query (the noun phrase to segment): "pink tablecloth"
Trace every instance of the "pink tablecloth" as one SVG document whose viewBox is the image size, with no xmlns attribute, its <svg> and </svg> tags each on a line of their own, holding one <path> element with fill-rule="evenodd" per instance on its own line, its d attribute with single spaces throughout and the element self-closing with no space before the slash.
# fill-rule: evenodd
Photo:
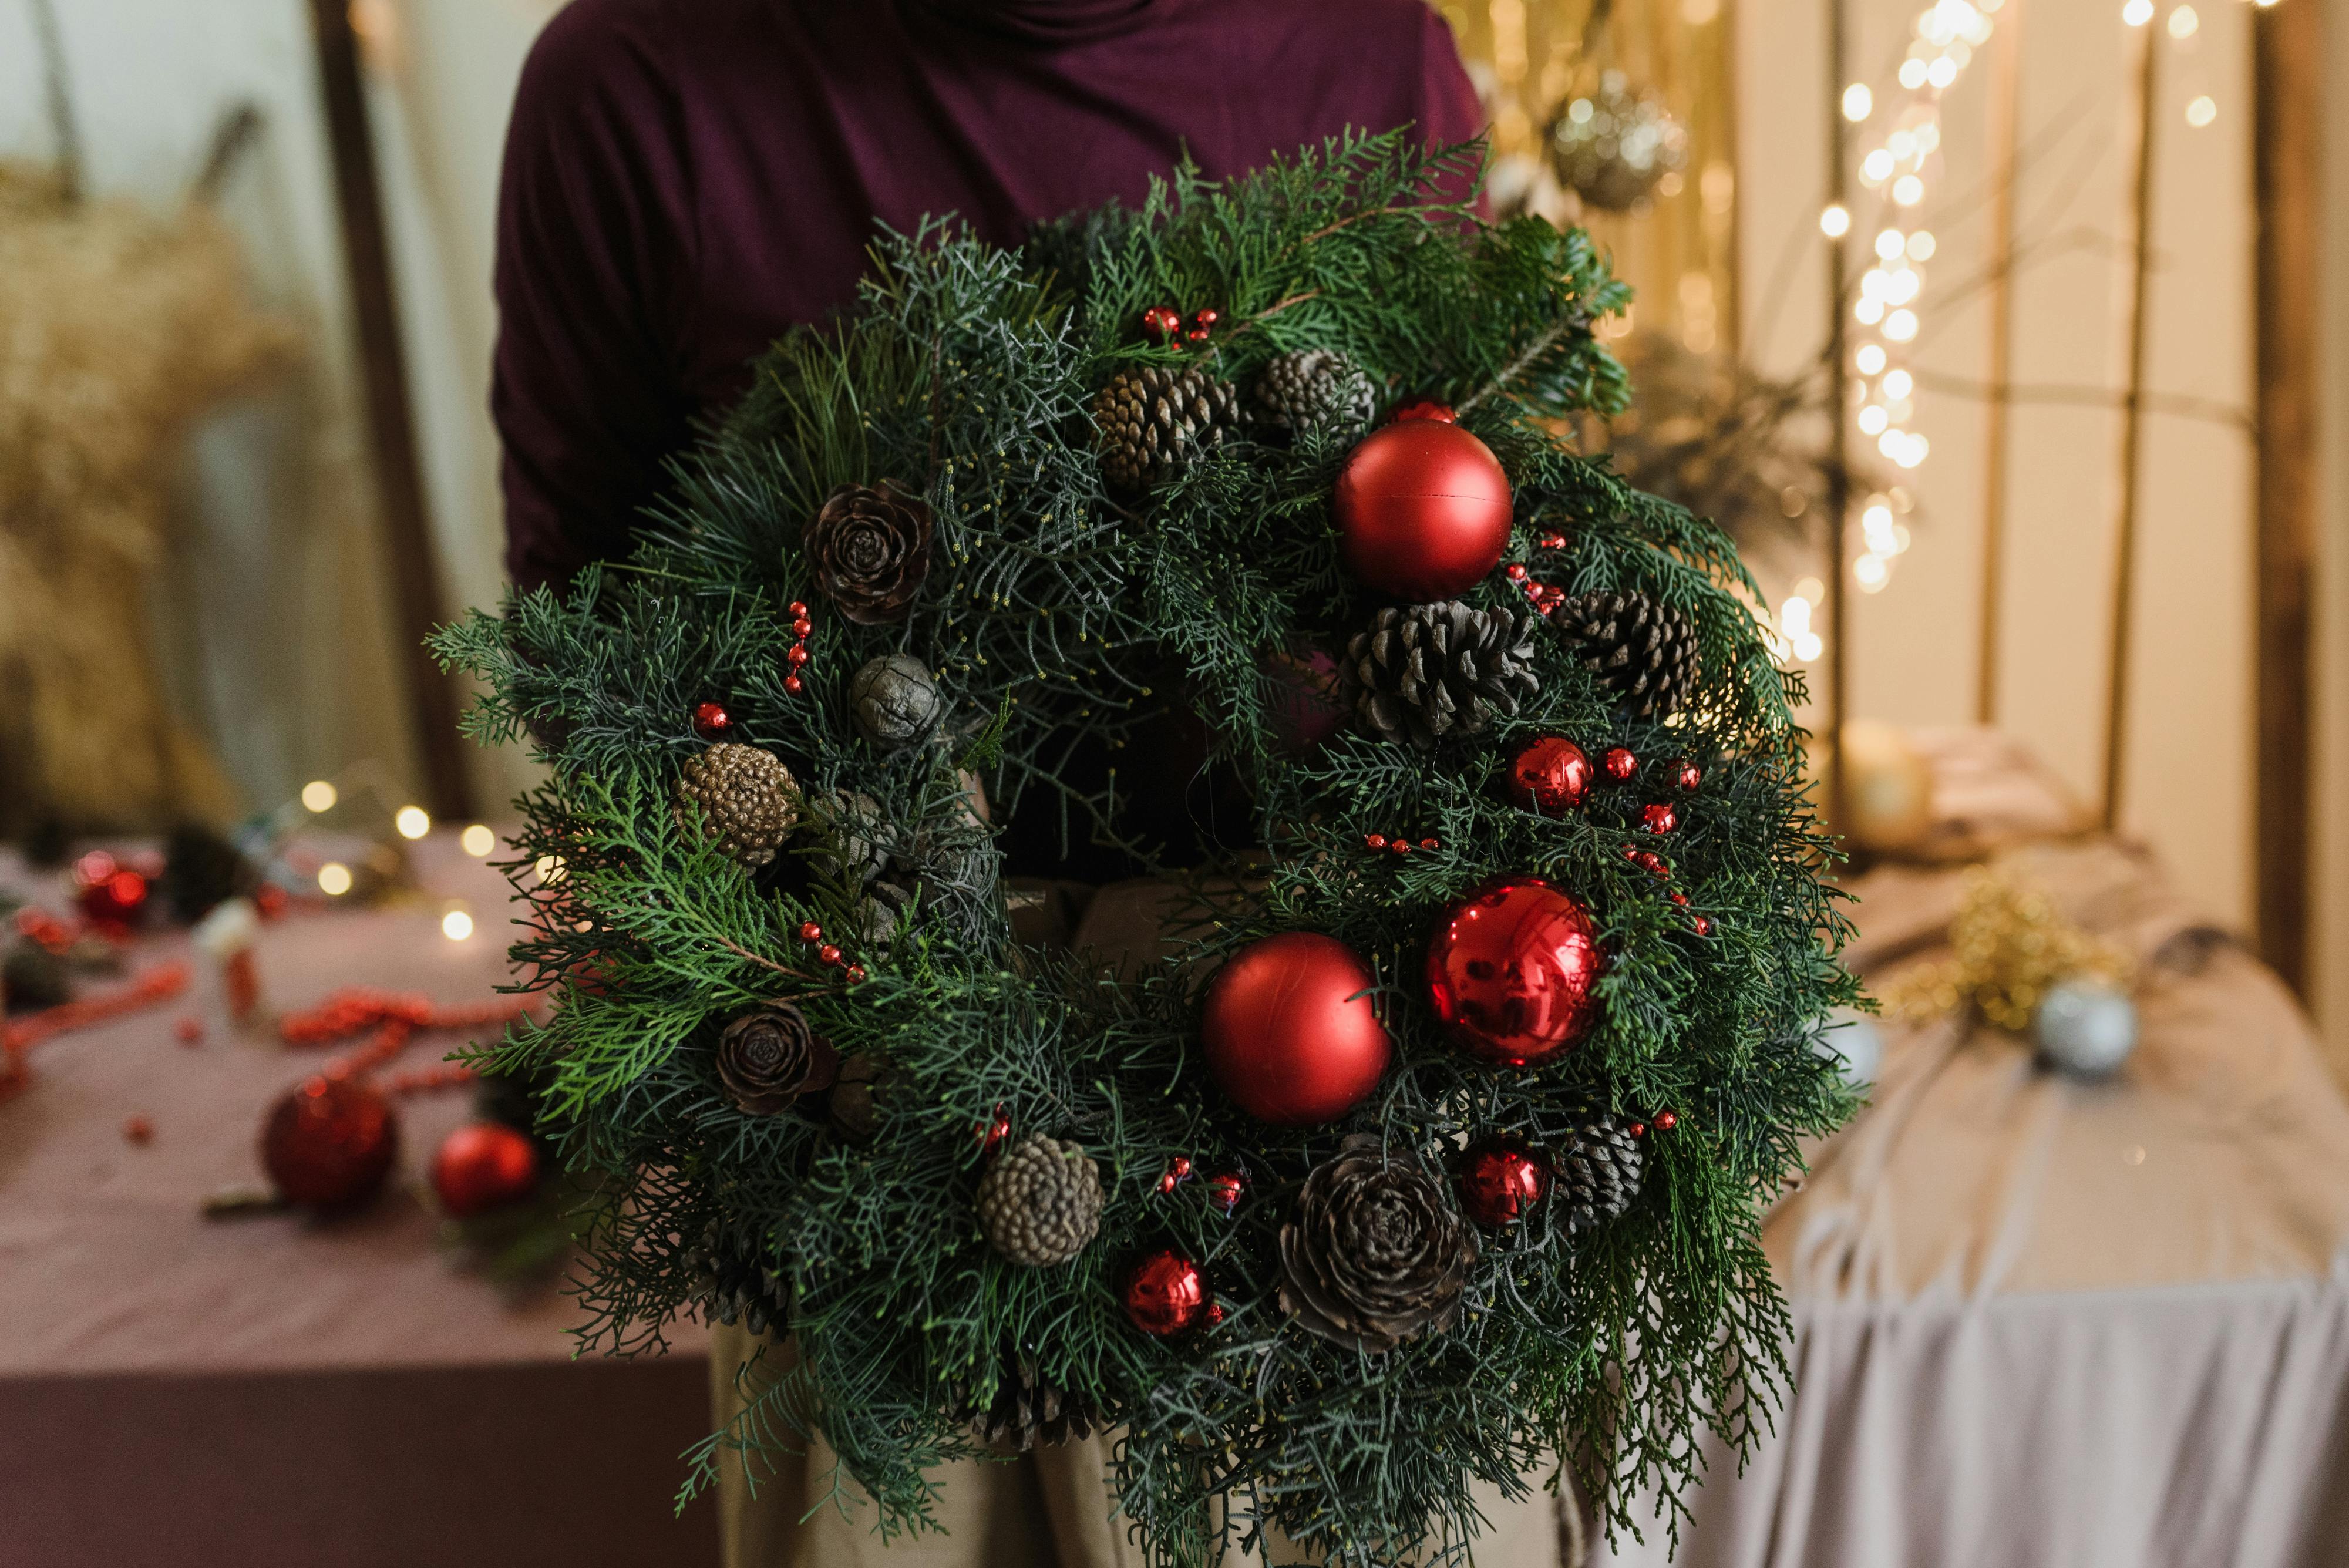
<svg viewBox="0 0 2349 1568">
<path fill-rule="evenodd" d="M 190 1000 L 36 1046 L 31 1087 L 0 1107 L 0 1563 L 52 1568 L 207 1563 L 367 1568 L 447 1563 L 683 1564 L 715 1561 L 715 1520 L 707 1507 L 671 1518 L 678 1453 L 708 1430 L 704 1360 L 693 1333 L 663 1362 L 571 1362 L 572 1303 L 550 1290 L 514 1302 L 453 1266 L 413 1188 L 440 1135 L 469 1113 L 467 1091 L 428 1092 L 402 1102 L 403 1152 L 394 1189 L 365 1214 L 325 1223 L 283 1215 L 206 1222 L 198 1203 L 212 1189 L 260 1179 L 254 1140 L 263 1106 L 326 1054 L 288 1052 L 265 1032 L 233 1033 L 201 978 Z M 504 971 L 505 888 L 495 874 L 439 836 L 416 847 L 429 900 L 292 917 L 264 930 L 259 961 L 270 1005 L 300 1008 L 354 983 L 423 992 L 444 1003 L 488 1000 Z M 463 899 L 480 926 L 468 941 L 446 940 L 439 923 L 447 898 Z M 141 944 L 140 966 L 184 955 L 183 938 Z M 174 1022 L 191 1013 L 205 1021 L 205 1038 L 191 1049 L 174 1039 Z M 427 1064 L 457 1042 L 422 1035 L 403 1061 Z M 134 1112 L 152 1118 L 154 1140 L 133 1147 L 119 1129 Z"/>
</svg>

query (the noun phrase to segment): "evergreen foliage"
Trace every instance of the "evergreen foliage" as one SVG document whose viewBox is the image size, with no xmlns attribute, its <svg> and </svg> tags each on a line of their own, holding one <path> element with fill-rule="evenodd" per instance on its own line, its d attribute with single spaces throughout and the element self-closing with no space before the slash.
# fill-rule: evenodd
<svg viewBox="0 0 2349 1568">
<path fill-rule="evenodd" d="M 799 1358 L 744 1368 L 750 1409 L 695 1454 L 686 1492 L 823 1430 L 890 1532 L 930 1525 L 934 1464 L 977 1451 L 951 1407 L 989 1403 L 1016 1357 L 1115 1413 L 1120 1506 L 1156 1563 L 1195 1566 L 1274 1531 L 1349 1563 L 1465 1560 L 1477 1522 L 1472 1481 L 1519 1497 L 1565 1460 L 1604 1504 L 1692 1480 L 1700 1423 L 1743 1449 L 1784 1384 L 1786 1316 L 1758 1244 L 1758 1210 L 1848 1104 L 1808 1036 L 1853 986 L 1835 959 L 1847 928 L 1819 875 L 1829 849 L 1806 803 L 1792 698 L 1748 607 L 1754 592 L 1723 535 L 1573 452 L 1563 419 L 1620 407 L 1627 389 L 1592 327 L 1628 300 L 1586 237 L 1529 218 L 1486 223 L 1467 204 L 1482 150 L 1424 151 L 1405 132 L 1340 141 L 1221 186 L 1185 171 L 1142 204 L 1052 224 L 1022 254 L 989 248 L 945 222 L 881 240 L 855 315 L 776 344 L 742 404 L 688 459 L 636 556 L 444 631 L 439 654 L 487 678 L 470 731 L 492 743 L 531 733 L 550 766 L 508 867 L 535 924 L 513 956 L 560 1005 L 495 1051 L 492 1070 L 544 1072 L 567 1158 L 604 1184 L 579 1287 L 591 1346 L 651 1350 L 693 1298 L 693 1257 L 715 1237 L 783 1271 Z M 1537 639 L 1540 693 L 1483 734 L 1423 752 L 1350 732 L 1302 756 L 1281 744 L 1268 652 L 1341 648 L 1379 607 L 1341 571 L 1326 503 L 1345 450 L 1308 429 L 1289 446 L 1231 441 L 1140 502 L 1103 487 L 1087 403 L 1121 368 L 1201 363 L 1237 385 L 1278 353 L 1340 349 L 1395 403 L 1444 400 L 1505 462 L 1517 498 L 1509 559 L 1566 593 L 1641 588 L 1697 626 L 1702 675 L 1670 723 L 1630 719 L 1549 628 Z M 1280 1314 L 1274 1239 L 1304 1176 L 1350 1132 L 1374 1131 L 1441 1166 L 1465 1138 L 1504 1131 L 1560 1144 L 1595 1115 L 1679 1118 L 1648 1141 L 1645 1185 L 1622 1218 L 1575 1237 L 1557 1203 L 1485 1241 L 1458 1324 L 1373 1357 L 1304 1334 Z M 1260 851 L 1193 869 L 1193 941 L 1133 982 L 1012 942 L 991 834 L 965 813 L 965 768 L 981 774 L 997 820 L 1041 812 L 1067 834 L 1154 856 L 1164 834 L 1066 765 L 1085 737 L 1120 746 L 1172 703 L 1199 714 L 1254 798 Z M 1233 1109 L 1206 1078 L 1195 1036 L 1200 981 L 1246 941 L 1299 928 L 1335 935 L 1371 965 L 1397 1061 L 1370 1103 L 1338 1126 L 1276 1129 Z M 1420 985 L 1425 940 L 1446 906 L 1501 873 L 1543 875 L 1591 905 L 1611 950 L 1598 1031 L 1550 1065 L 1508 1071 L 1475 1064 L 1442 1042 Z M 780 755 L 810 798 L 856 791 L 944 865 L 885 955 L 840 938 L 870 978 L 846 986 L 794 934 L 859 931 L 859 861 L 820 812 L 773 868 L 748 874 L 692 834 L 671 806 L 698 701 L 722 696 L 740 740 Z M 937 525 L 929 577 L 903 625 L 858 627 L 827 612 L 798 549 L 802 526 L 835 486 L 887 478 L 926 498 Z M 872 1140 L 845 1142 L 813 1115 L 744 1116 L 717 1083 L 710 1044 L 733 1012 L 787 998 L 841 1051 L 889 1064 Z M 1076 1142 L 1098 1159 L 1105 1201 L 1097 1241 L 1065 1267 L 1019 1268 L 986 1245 L 972 1204 L 998 1106 L 1014 1131 Z M 1546 732 L 1704 769 L 1665 849 L 1686 909 L 1622 851 L 1648 787 L 1602 778 L 1584 810 L 1549 818 L 1508 805 L 1497 780 L 1515 747 Z M 943 740 L 883 758 L 856 739 L 844 688 L 866 659 L 903 650 L 930 665 L 952 704 Z M 1229 1315 L 1216 1328 L 1165 1342 L 1135 1332 L 1117 1297 L 1123 1263 L 1169 1243 L 1200 1260 Z M 1165 304 L 1221 313 L 1206 344 L 1147 340 L 1142 313 Z M 1197 1181 L 1158 1189 L 1174 1158 L 1249 1178 L 1228 1218 Z M 792 600 L 816 620 L 800 695 L 783 689 Z M 1364 853 L 1365 834 L 1438 836 L 1408 860 Z M 1516 609 L 1523 594 L 1497 571 L 1467 602 Z"/>
</svg>

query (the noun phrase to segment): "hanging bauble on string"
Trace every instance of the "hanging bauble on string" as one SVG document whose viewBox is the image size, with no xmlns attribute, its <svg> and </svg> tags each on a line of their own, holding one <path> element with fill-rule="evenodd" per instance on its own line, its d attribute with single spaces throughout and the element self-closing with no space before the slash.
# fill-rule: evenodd
<svg viewBox="0 0 2349 1568">
<path fill-rule="evenodd" d="M 538 1147 L 526 1134 L 499 1122 L 475 1122 L 454 1128 L 440 1143 L 431 1167 L 431 1183 L 442 1208 L 453 1218 L 462 1219 L 523 1200 L 535 1189 L 539 1170 Z"/>
<path fill-rule="evenodd" d="M 1435 932 L 1428 949 L 1426 979 L 1432 1004 L 1453 1041 L 1470 1054 L 1495 1064 L 1523 1066 L 1547 1062 L 1585 1037 L 1596 1021 L 1599 1007 L 1593 990 L 1603 965 L 1597 924 L 1582 901 L 1534 877 L 1495 880 L 1453 908 Z"/>
<path fill-rule="evenodd" d="M 1391 1043 L 1366 994 L 1375 983 L 1366 965 L 1350 948 L 1325 934 L 1292 931 L 1256 941 L 1227 961 L 1209 986 L 1201 1023 L 1208 1067 L 1231 1099 L 1252 1116 L 1278 1125 L 1309 1125 L 1334 1121 L 1374 1091 L 1390 1061 Z"/>
<path fill-rule="evenodd" d="M 382 1185 L 398 1152 L 398 1122 L 391 1104 L 377 1088 L 362 1080 L 313 1075 L 288 1091 L 273 1105 L 264 1119 L 260 1145 L 264 1167 L 281 1196 L 293 1204 L 323 1210 L 353 1208 L 371 1199 Z"/>
<path fill-rule="evenodd" d="M 1339 474 L 1331 506 L 1346 566 L 1355 577 L 1375 590 L 1413 604 L 1452 598 L 1481 580 L 1497 566 L 1509 535 L 1512 515 L 1511 488 L 1502 465 L 1481 440 L 1455 424 L 1421 419 L 1381 426 L 1356 445 Z"/>
<path fill-rule="evenodd" d="M 1650 198 L 1665 176 L 1677 172 L 1687 161 L 1687 131 L 1652 92 L 1633 92 L 1624 72 L 1610 70 L 1601 73 L 1595 91 L 1574 93 L 1561 108 L 1547 131 L 1547 151 L 1557 179 L 1589 205 L 1609 212 L 1629 212 Z"/>
<path fill-rule="evenodd" d="M 2046 990 L 2033 1014 L 2033 1035 L 2043 1059 L 2063 1071 L 2080 1076 L 2100 1076 L 2116 1070 L 2133 1052 L 2139 1033 L 2137 1006 L 2127 991 L 2099 977 L 2085 975 L 2062 980 Z"/>
</svg>

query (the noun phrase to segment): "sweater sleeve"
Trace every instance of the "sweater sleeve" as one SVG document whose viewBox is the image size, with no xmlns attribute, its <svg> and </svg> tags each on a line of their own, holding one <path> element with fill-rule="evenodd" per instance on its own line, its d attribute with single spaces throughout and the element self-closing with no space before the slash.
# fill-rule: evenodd
<svg viewBox="0 0 2349 1568">
<path fill-rule="evenodd" d="M 500 191 L 494 287 L 500 313 L 491 402 L 502 442 L 508 573 L 519 587 L 564 583 L 589 561 L 625 556 L 637 513 L 659 490 L 664 459 L 688 441 L 691 414 L 678 372 L 682 318 L 689 306 L 694 240 L 689 172 L 676 86 L 658 60 L 648 6 L 636 0 L 574 0 L 541 34 L 523 71 L 508 133 Z"/>
</svg>

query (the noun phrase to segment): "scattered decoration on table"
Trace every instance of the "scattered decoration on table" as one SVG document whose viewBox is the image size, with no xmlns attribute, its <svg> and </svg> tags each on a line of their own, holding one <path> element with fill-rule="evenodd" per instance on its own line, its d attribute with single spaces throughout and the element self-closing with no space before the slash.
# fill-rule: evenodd
<svg viewBox="0 0 2349 1568">
<path fill-rule="evenodd" d="M 204 1026 L 200 1017 L 192 1013 L 184 1015 L 175 1021 L 173 1028 L 174 1037 L 181 1046 L 193 1047 L 201 1044 L 204 1037 Z"/>
<path fill-rule="evenodd" d="M 536 1144 L 527 1134 L 499 1122 L 475 1121 L 452 1129 L 440 1142 L 429 1168 L 432 1189 L 443 1210 L 453 1218 L 468 1218 L 524 1200 L 537 1189 L 541 1160 Z"/>
<path fill-rule="evenodd" d="M 1345 944 L 1320 933 L 1289 932 L 1259 940 L 1231 958 L 1210 981 L 1202 1016 L 1201 1035 L 1209 1071 L 1237 1106 L 1257 1119 L 1278 1125 L 1313 1125 L 1335 1120 L 1370 1096 L 1389 1066 L 1392 1044 L 1367 993 L 1375 983 L 1366 964 Z"/>
<path fill-rule="evenodd" d="M 125 1117 L 120 1130 L 125 1140 L 134 1146 L 142 1147 L 151 1142 L 155 1135 L 155 1127 L 152 1117 L 143 1113 L 134 1113 Z"/>
<path fill-rule="evenodd" d="M 353 1209 L 371 1199 L 382 1187 L 398 1152 L 398 1123 L 391 1102 L 374 1085 L 357 1077 L 333 1078 L 315 1074 L 281 1096 L 265 1112 L 261 1133 L 261 1162 L 278 1193 L 290 1204 L 322 1212 Z"/>
<path fill-rule="evenodd" d="M 2090 934 L 2059 915 L 2046 894 L 2005 870 L 1986 867 L 1969 871 L 1950 931 L 1951 960 L 1898 975 L 1884 990 L 1882 1000 L 1889 1016 L 1918 1022 L 1968 1008 L 1994 1028 L 2019 1033 L 2031 1028 L 2034 1012 L 2050 989 L 2061 981 L 2100 981 L 2110 989 L 2124 990 L 2134 981 L 2135 963 L 2124 950 Z"/>
<path fill-rule="evenodd" d="M 108 1022 L 171 1000 L 186 989 L 190 969 L 184 961 L 172 961 L 148 970 L 127 985 L 101 996 L 68 1001 L 0 1026 L 0 1099 L 22 1089 L 30 1080 L 29 1065 L 25 1059 L 34 1045 L 65 1033 Z"/>
<path fill-rule="evenodd" d="M 1513 1225 L 1548 1194 L 1553 1176 L 1547 1161 L 1522 1138 L 1512 1135 L 1497 1135 L 1472 1142 L 1461 1158 L 1456 1180 L 1463 1209 L 1474 1222 L 1490 1231 Z"/>
<path fill-rule="evenodd" d="M 1610 69 L 1600 72 L 1595 89 L 1572 95 L 1563 103 L 1546 133 L 1548 161 L 1559 182 L 1590 205 L 1608 212 L 1631 212 L 1646 202 L 1662 180 L 1685 165 L 1688 149 L 1688 131 L 1652 92 L 1635 91 L 1624 72 Z"/>
<path fill-rule="evenodd" d="M 976 1205 L 981 1230 L 997 1252 L 1013 1263 L 1028 1267 L 1046 1267 L 1072 1262 L 1094 1238 L 1104 1201 L 1097 1166 L 1077 1144 L 1034 1134 L 1009 1147 L 989 1166 L 978 1183 Z"/>
<path fill-rule="evenodd" d="M 1339 472 L 1330 511 L 1339 534 L 1341 556 L 1350 573 L 1368 587 L 1414 606 L 1451 599 L 1480 582 L 1498 565 L 1510 535 L 1513 492 L 1500 462 L 1484 441 L 1460 425 L 1432 420 L 1415 420 L 1382 426 L 1359 441 Z"/>
<path fill-rule="evenodd" d="M 1586 1122 L 1556 1158 L 1554 1167 L 1560 1199 L 1567 1208 L 1569 1229 L 1578 1234 L 1621 1216 L 1640 1191 L 1645 1162 L 1638 1140 L 1647 1130 L 1643 1124 L 1608 1115 Z"/>
<path fill-rule="evenodd" d="M 201 919 L 191 932 L 193 946 L 215 965 L 223 1007 L 231 1021 L 241 1025 L 253 1020 L 260 1010 L 261 990 L 255 954 L 261 916 L 255 905 L 243 897 L 225 898 Z"/>
<path fill-rule="evenodd" d="M 83 917 L 99 929 L 125 934 L 140 920 L 148 906 L 150 881 L 143 872 L 119 863 L 113 855 L 104 850 L 89 850 L 76 860 L 73 869 L 77 905 Z"/>
<path fill-rule="evenodd" d="M 1872 1084 L 1880 1071 L 1884 1049 L 1882 1031 L 1872 1016 L 1851 1006 L 1838 1006 L 1826 1014 L 1809 1043 L 1814 1054 L 1835 1062 L 1845 1083 L 1855 1089 Z"/>
<path fill-rule="evenodd" d="M 1604 962 L 1597 923 L 1582 901 L 1536 877 L 1497 879 L 1452 908 L 1429 942 L 1425 982 L 1435 1014 L 1454 1044 L 1477 1059 L 1497 1065 L 1526 1066 L 1547 1061 L 1579 1042 L 1598 1021 L 1599 1003 L 1593 989 Z"/>
<path fill-rule="evenodd" d="M 2059 1069 L 2084 1077 L 2102 1076 L 2117 1069 L 2132 1054 L 2140 1033 L 2137 1004 L 2127 992 L 2107 981 L 2092 978 L 2075 978 L 2054 982 L 2043 994 L 2033 1012 L 2032 1033 L 2043 1059 Z"/>
<path fill-rule="evenodd" d="M 1478 1250 L 1475 1235 L 1448 1201 L 1444 1188 L 1403 1150 L 1387 1148 L 1376 1135 L 1355 1134 L 1342 1139 L 1338 1155 L 1310 1171 L 1298 1197 L 1294 1217 L 1279 1230 L 1281 1308 L 1310 1332 L 1371 1354 L 1385 1353 L 1425 1334 L 1444 1332 L 1454 1325 Z"/>
</svg>

